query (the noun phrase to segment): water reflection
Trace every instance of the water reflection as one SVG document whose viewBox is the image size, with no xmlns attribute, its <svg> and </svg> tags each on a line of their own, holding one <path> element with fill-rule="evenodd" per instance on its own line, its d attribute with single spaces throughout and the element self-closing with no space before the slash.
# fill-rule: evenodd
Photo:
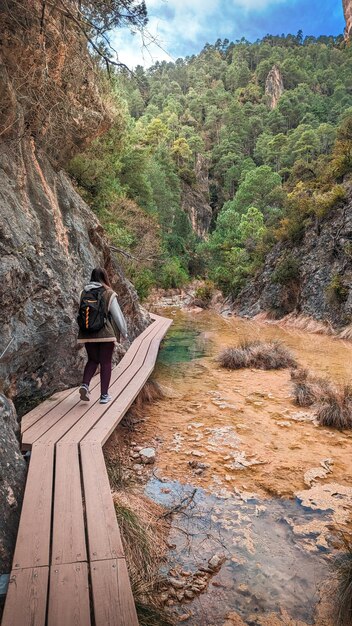
<svg viewBox="0 0 352 626">
<path fill-rule="evenodd" d="M 158 360 L 159 363 L 165 365 L 175 365 L 204 357 L 207 351 L 208 343 L 199 329 L 195 328 L 193 324 L 189 323 L 180 327 L 177 325 L 171 328 L 161 348 Z"/>
<path fill-rule="evenodd" d="M 255 615 L 285 608 L 294 619 L 304 620 L 308 624 L 314 624 L 314 609 L 318 598 L 317 594 L 320 582 L 328 575 L 328 567 L 323 549 L 318 548 L 312 553 L 307 550 L 300 537 L 296 536 L 287 522 L 287 517 L 297 525 L 305 523 L 309 520 L 326 521 L 330 520 L 330 512 L 307 510 L 296 501 L 275 499 L 260 501 L 252 494 L 243 495 L 225 492 L 216 495 L 210 494 L 199 488 L 189 507 L 182 513 L 175 516 L 169 542 L 175 546 L 169 555 L 168 568 L 177 566 L 193 572 L 195 567 L 204 566 L 215 553 L 223 553 L 227 559 L 221 570 L 212 580 L 206 593 L 189 605 L 193 614 L 186 624 L 222 625 L 227 610 L 234 609 L 249 625 L 256 624 Z M 161 482 L 153 478 L 146 487 L 146 494 L 154 500 L 167 507 L 172 507 L 192 492 L 194 487 L 190 485 L 182 485 L 176 481 Z M 304 541 L 315 545 L 315 536 L 304 536 Z M 206 604 L 206 613 L 202 610 Z"/>
</svg>

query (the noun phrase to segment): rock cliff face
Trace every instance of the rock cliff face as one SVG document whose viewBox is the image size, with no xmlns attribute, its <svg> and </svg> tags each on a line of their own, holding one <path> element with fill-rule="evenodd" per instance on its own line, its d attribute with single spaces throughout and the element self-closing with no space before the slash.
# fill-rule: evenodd
<svg viewBox="0 0 352 626">
<path fill-rule="evenodd" d="M 352 30 L 352 0 L 343 0 L 343 6 L 346 24 L 345 33 L 346 40 L 350 37 Z"/>
<path fill-rule="evenodd" d="M 94 82 L 94 71 L 85 46 L 61 12 L 51 11 L 45 26 L 45 34 L 40 32 L 42 4 L 36 1 L 30 5 L 8 1 L 6 10 L 0 11 L 1 37 L 0 54 L 0 92 L 3 96 L 0 107 L 0 208 L 1 212 L 0 235 L 0 327 L 0 355 L 6 350 L 0 361 L 0 391 L 13 399 L 20 414 L 34 401 L 53 392 L 63 386 L 75 384 L 80 378 L 83 356 L 75 347 L 77 302 L 82 286 L 87 280 L 94 265 L 103 265 L 108 269 L 126 315 L 132 338 L 147 324 L 139 308 L 135 291 L 121 273 L 110 252 L 108 242 L 98 221 L 74 189 L 68 178 L 59 168 L 59 164 L 88 141 L 105 130 L 109 123 L 109 115 Z M 76 54 L 80 54 L 80 67 L 77 66 Z"/>
<path fill-rule="evenodd" d="M 75 385 L 81 379 L 84 354 L 76 348 L 77 325 L 75 320 L 80 291 L 89 278 L 93 267 L 102 264 L 108 271 L 126 317 L 131 338 L 137 335 L 148 323 L 148 316 L 141 311 L 135 291 L 130 283 L 125 279 L 112 255 L 101 225 L 77 193 L 59 165 L 109 126 L 111 112 L 96 86 L 98 80 L 85 45 L 63 13 L 37 0 L 30 2 L 8 0 L 0 5 L 0 242 L 0 450 L 0 574 L 9 571 L 16 534 L 26 470 L 17 439 L 18 425 L 12 399 L 20 416 L 44 397 L 63 387 Z"/>
<path fill-rule="evenodd" d="M 212 217 L 212 209 L 209 203 L 209 186 L 208 165 L 207 161 L 202 155 L 198 155 L 195 171 L 196 181 L 192 186 L 184 182 L 182 190 L 182 208 L 189 216 L 194 231 L 200 238 L 205 238 L 208 233 Z"/>
<path fill-rule="evenodd" d="M 281 72 L 278 66 L 274 65 L 268 75 L 266 80 L 265 91 L 266 95 L 268 98 L 269 105 L 271 109 L 275 109 L 282 94 L 284 90 L 283 78 L 282 77 Z"/>
<path fill-rule="evenodd" d="M 20 134 L 33 136 L 37 148 L 43 149 L 52 163 L 61 164 L 110 126 L 114 112 L 108 93 L 102 96 L 105 89 L 101 78 L 88 53 L 86 40 L 62 8 L 61 3 L 50 6 L 40 0 L 7 0 L 0 3 L 0 72 L 1 82 L 0 123 L 2 139 Z M 68 0 L 67 7 L 72 10 L 79 5 L 75 0 Z"/>
<path fill-rule="evenodd" d="M 270 253 L 266 259 L 263 271 L 243 289 L 236 302 L 236 308 L 240 314 L 252 317 L 262 312 L 269 312 L 275 318 L 280 318 L 290 313 L 301 314 L 322 321 L 326 321 L 336 328 L 341 328 L 352 324 L 352 192 L 346 207 L 336 209 L 317 227 L 311 226 L 306 232 L 303 242 L 296 246 L 279 243 Z"/>
<path fill-rule="evenodd" d="M 0 521 L 0 574 L 8 573 L 11 568 L 11 560 L 16 538 L 16 530 L 18 524 L 26 472 L 26 464 L 19 449 L 19 445 L 17 437 L 19 429 L 15 410 L 13 404 L 0 393 L 0 508 L 1 512 Z"/>
<path fill-rule="evenodd" d="M 112 257 L 101 226 L 95 217 L 76 192 L 63 172 L 55 172 L 44 155 L 37 152 L 34 142 L 24 138 L 20 143 L 0 145 L 0 203 L 2 220 L 0 228 L 0 298 L 1 302 L 0 323 L 2 330 L 0 342 L 0 354 L 9 346 L 0 363 L 1 391 L 13 399 L 21 414 L 33 400 L 37 400 L 66 385 L 74 385 L 79 381 L 84 357 L 83 352 L 76 349 L 77 326 L 75 319 L 79 294 L 83 284 L 89 279 L 91 269 L 97 265 L 104 265 L 111 275 L 130 329 L 132 337 L 144 327 L 145 322 L 139 308 L 135 291 L 122 275 Z"/>
</svg>

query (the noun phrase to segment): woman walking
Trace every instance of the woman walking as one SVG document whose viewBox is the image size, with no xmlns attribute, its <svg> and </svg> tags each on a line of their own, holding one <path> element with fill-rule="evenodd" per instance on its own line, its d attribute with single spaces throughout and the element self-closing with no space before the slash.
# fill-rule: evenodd
<svg viewBox="0 0 352 626">
<path fill-rule="evenodd" d="M 100 373 L 101 391 L 100 404 L 106 404 L 112 399 L 108 392 L 111 377 L 113 352 L 115 344 L 120 341 L 120 332 L 124 338 L 128 338 L 126 322 L 119 305 L 116 294 L 112 288 L 105 268 L 98 267 L 93 270 L 90 283 L 85 286 L 81 294 L 79 313 L 77 319 L 79 326 L 78 343 L 84 343 L 88 357 L 84 372 L 83 381 L 79 389 L 81 401 L 90 401 L 89 386 L 99 364 L 100 365 Z"/>
</svg>

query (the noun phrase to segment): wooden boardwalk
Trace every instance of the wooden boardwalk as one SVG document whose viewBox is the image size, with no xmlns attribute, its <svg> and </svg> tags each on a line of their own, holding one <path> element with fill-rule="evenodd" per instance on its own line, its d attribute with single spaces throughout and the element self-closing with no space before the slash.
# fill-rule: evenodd
<svg viewBox="0 0 352 626">
<path fill-rule="evenodd" d="M 109 391 L 114 399 L 107 405 L 99 405 L 100 391 L 99 375 L 92 380 L 90 402 L 80 402 L 77 388 L 59 392 L 23 417 L 21 425 L 23 450 L 32 450 L 10 581 L 1 626 L 138 626 L 138 621 L 102 450 L 103 445 L 128 409 L 153 371 L 160 343 L 172 322 L 168 319 L 152 315 L 153 323 L 136 339 L 113 372 Z"/>
</svg>

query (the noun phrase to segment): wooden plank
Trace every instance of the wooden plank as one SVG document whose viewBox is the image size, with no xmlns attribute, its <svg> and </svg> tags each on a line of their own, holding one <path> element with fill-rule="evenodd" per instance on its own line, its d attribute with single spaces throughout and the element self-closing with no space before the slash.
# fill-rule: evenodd
<svg viewBox="0 0 352 626">
<path fill-rule="evenodd" d="M 78 387 L 67 389 L 56 393 L 51 397 L 36 407 L 31 411 L 23 416 L 21 420 L 21 432 L 23 433 L 36 423 L 40 419 L 56 407 L 66 398 L 77 391 Z M 119 365 L 125 360 L 130 361 L 133 357 L 133 349 L 152 328 L 153 323 L 149 326 L 134 340 L 126 354 L 123 358 Z M 91 384 L 92 389 L 99 384 L 100 380 L 99 373 L 93 377 Z M 153 322 L 159 317 L 151 314 L 150 316 Z M 117 370 L 121 368 L 118 365 Z"/>
<path fill-rule="evenodd" d="M 55 479 L 52 542 L 52 550 L 51 563 L 54 565 L 87 561 L 86 542 L 83 509 L 79 456 L 77 444 L 65 445 L 59 442 L 56 446 L 55 471 Z"/>
<path fill-rule="evenodd" d="M 49 571 L 49 567 L 41 567 L 37 568 L 31 568 L 12 571 L 10 579 L 2 621 L 2 626 L 45 626 L 45 622 Z"/>
<path fill-rule="evenodd" d="M 50 412 L 54 408 L 68 396 L 76 390 L 72 389 L 67 389 L 53 395 L 53 396 L 43 402 L 21 418 L 21 433 L 25 432 L 29 428 L 46 414 Z"/>
<path fill-rule="evenodd" d="M 54 443 L 64 436 L 92 407 L 100 398 L 100 384 L 98 378 L 94 388 L 91 391 L 91 399 L 89 403 L 82 403 L 79 398 L 78 394 L 71 396 L 65 400 L 56 408 L 47 415 L 45 415 L 35 424 L 24 433 L 22 440 L 22 445 L 23 449 L 30 449 L 34 442 L 37 441 Z M 133 342 L 132 347 L 121 361 L 119 365 L 113 370 L 111 381 L 112 384 L 123 375 L 125 367 L 133 361 L 136 349 L 149 333 L 153 331 L 154 324 L 149 327 Z M 100 408 L 102 414 L 104 411 L 104 404 Z"/>
<path fill-rule="evenodd" d="M 36 423 L 40 419 L 61 403 L 65 399 L 72 394 L 77 393 L 79 387 L 74 387 L 58 392 L 40 404 L 31 411 L 23 416 L 21 419 L 21 432 L 23 433 Z M 98 372 L 92 379 L 91 384 L 92 389 L 96 387 L 100 382 L 100 376 Z"/>
<path fill-rule="evenodd" d="M 140 369 L 128 386 L 123 391 L 116 400 L 107 410 L 98 422 L 90 431 L 82 441 L 92 442 L 100 441 L 102 445 L 105 443 L 134 400 L 149 377 L 154 367 L 158 352 L 160 342 L 172 322 L 170 320 L 166 320 L 151 341 L 144 361 Z"/>
<path fill-rule="evenodd" d="M 83 441 L 99 441 L 104 444 L 132 403 L 149 377 L 154 367 L 161 339 L 162 339 L 172 321 L 166 320 L 162 326 L 158 328 L 158 331 L 150 343 L 142 366 L 131 382 L 120 395 L 113 405 L 106 412 L 96 425 L 87 435 Z"/>
<path fill-rule="evenodd" d="M 69 431 L 76 441 L 59 442 L 56 446 L 56 471 L 54 499 L 52 566 L 50 572 L 50 582 L 48 626 L 90 626 L 89 591 L 80 472 L 77 441 L 88 430 L 83 418 L 90 410 L 96 422 L 106 420 L 101 429 L 95 426 L 80 446 L 84 487 L 90 559 L 92 563 L 92 581 L 96 626 L 137 626 L 138 622 L 131 590 L 101 445 L 123 415 L 154 367 L 160 342 L 172 320 L 153 315 L 154 322 L 136 339 L 113 373 L 117 401 L 108 407 L 97 405 L 98 409 L 88 408 L 75 397 L 76 389 L 60 392 L 25 416 L 22 423 L 25 445 L 33 446 L 15 552 L 13 569 L 4 613 L 3 626 L 44 626 L 45 620 L 49 571 L 49 559 L 54 462 L 54 444 Z M 99 397 L 99 374 L 93 378 L 93 401 Z M 45 434 L 45 443 L 37 440 Z"/>
<path fill-rule="evenodd" d="M 138 626 L 138 620 L 126 565 L 125 559 L 115 559 L 113 560 L 97 561 L 92 564 L 91 569 L 92 586 L 95 622 L 95 626 Z"/>
<path fill-rule="evenodd" d="M 86 513 L 86 520 L 88 536 L 89 557 L 90 561 L 124 557 L 124 554 L 120 534 L 118 526 L 107 473 L 101 446 L 98 442 L 98 444 L 88 444 L 80 446 Z"/>
<path fill-rule="evenodd" d="M 137 374 L 142 366 L 146 355 L 149 348 L 149 344 L 158 331 L 158 326 L 154 327 L 153 332 L 146 336 L 136 349 L 135 356 L 133 360 L 123 372 L 122 368 L 119 375 L 110 385 L 109 392 L 113 398 L 113 401 L 107 405 L 96 404 L 89 408 L 83 419 L 79 419 L 72 425 L 71 429 L 66 432 L 60 441 L 67 442 L 76 442 L 82 439 L 99 421 L 107 410 L 111 410 L 116 413 L 115 404 L 119 397 Z"/>
<path fill-rule="evenodd" d="M 123 357 L 115 369 L 115 371 L 121 370 L 125 370 L 127 365 L 129 365 L 134 359 L 141 343 L 152 333 L 154 332 L 155 324 L 151 323 L 141 334 L 136 337 Z"/>
<path fill-rule="evenodd" d="M 74 564 L 66 564 L 50 567 L 50 574 L 49 603 L 47 626 L 90 626 L 91 622 L 90 617 L 89 585 L 88 580 L 88 568 L 87 563 L 76 563 Z"/>
<path fill-rule="evenodd" d="M 53 482 L 54 448 L 50 446 L 42 446 L 36 443 L 33 447 L 30 461 L 22 509 L 13 562 L 13 569 L 22 569 L 49 565 L 49 555 Z"/>
<path fill-rule="evenodd" d="M 87 403 L 81 403 L 78 394 L 72 394 L 49 413 L 45 415 L 31 427 L 23 433 L 22 440 L 22 449 L 31 449 L 34 443 L 40 439 L 43 435 L 57 424 L 62 422 L 67 415 L 72 413 L 72 411 L 78 411 L 79 414 L 84 414 L 88 409 Z M 45 441 L 55 443 L 55 439 L 48 437 Z M 98 387 L 95 393 L 95 401 L 98 397 Z"/>
<path fill-rule="evenodd" d="M 21 432 L 24 432 L 45 415 L 70 395 L 78 391 L 79 387 L 74 387 L 58 392 L 40 404 L 28 413 L 22 416 L 21 421 Z M 100 376 L 98 372 L 92 379 L 91 384 L 91 389 L 95 388 L 100 382 Z"/>
<path fill-rule="evenodd" d="M 67 405 L 59 407 L 60 404 L 72 394 L 77 393 L 79 387 L 74 387 L 58 392 L 43 402 L 21 418 L 21 433 L 23 433 L 33 426 L 37 422 L 49 413 L 52 409 L 56 408 L 55 415 L 56 416 L 60 410 L 62 415 L 67 411 Z M 92 389 L 96 387 L 100 382 L 100 375 L 98 374 L 93 377 L 91 384 Z M 50 419 L 54 422 L 55 417 L 51 414 Z M 77 397 L 72 396 L 76 403 Z"/>
</svg>

